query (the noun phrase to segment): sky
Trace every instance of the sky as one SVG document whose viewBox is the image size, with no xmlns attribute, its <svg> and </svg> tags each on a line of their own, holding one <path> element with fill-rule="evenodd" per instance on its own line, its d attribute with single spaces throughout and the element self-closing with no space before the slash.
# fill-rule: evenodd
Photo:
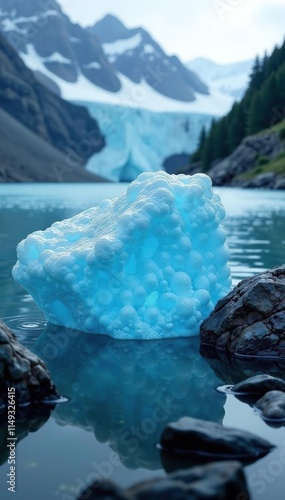
<svg viewBox="0 0 285 500">
<path fill-rule="evenodd" d="M 285 0 L 103 0 L 58 0 L 63 9 L 73 20 L 84 26 L 92 25 L 109 12 L 119 17 L 128 27 L 142 26 L 150 32 L 168 54 L 176 54 L 185 62 L 198 57 L 205 57 L 220 63 L 227 63 L 251 59 L 258 54 L 262 56 L 266 50 L 270 53 L 274 46 L 281 43 L 285 37 Z"/>
</svg>

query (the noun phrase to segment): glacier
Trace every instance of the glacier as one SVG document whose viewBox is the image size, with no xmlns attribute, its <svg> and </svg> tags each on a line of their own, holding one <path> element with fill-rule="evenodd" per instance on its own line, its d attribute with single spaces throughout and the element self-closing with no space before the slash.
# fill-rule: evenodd
<svg viewBox="0 0 285 500">
<path fill-rule="evenodd" d="M 231 285 L 231 272 L 228 264 L 229 252 L 226 242 L 226 234 L 221 224 L 226 214 L 219 196 L 213 192 L 211 179 L 204 174 L 174 176 L 161 171 L 154 173 L 143 173 L 129 185 L 125 194 L 112 200 L 105 200 L 98 206 L 87 210 L 69 219 L 54 223 L 49 229 L 32 233 L 17 246 L 18 261 L 13 269 L 14 279 L 28 291 L 45 314 L 47 321 L 53 324 L 92 333 L 106 334 L 118 339 L 155 339 L 198 335 L 201 322 L 212 312 L 217 301 L 229 292 Z"/>
<path fill-rule="evenodd" d="M 164 160 L 173 155 L 178 154 L 191 154 L 195 150 L 202 127 L 208 128 L 213 117 L 212 115 L 200 113 L 164 112 L 156 112 L 135 107 L 81 101 L 77 103 L 87 107 L 91 115 L 98 121 L 99 127 L 106 139 L 106 146 L 101 152 L 97 153 L 90 158 L 86 165 L 87 170 L 100 175 L 112 181 L 133 181 L 141 172 L 153 172 L 163 169 Z"/>
</svg>

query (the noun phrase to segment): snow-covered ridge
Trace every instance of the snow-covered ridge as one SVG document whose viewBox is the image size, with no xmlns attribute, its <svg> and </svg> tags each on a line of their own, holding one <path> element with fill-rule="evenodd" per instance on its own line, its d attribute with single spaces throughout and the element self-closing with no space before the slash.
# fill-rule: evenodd
<svg viewBox="0 0 285 500">
<path fill-rule="evenodd" d="M 251 72 L 253 61 L 249 60 L 235 63 L 225 64 L 218 64 L 213 61 L 203 58 L 196 58 L 188 63 L 187 66 L 201 76 L 208 85 L 211 90 L 218 91 L 223 94 L 231 96 L 234 99 L 240 99 L 243 95 L 247 87 L 249 80 L 249 76 Z"/>
<path fill-rule="evenodd" d="M 43 19 L 47 18 L 50 16 L 57 16 L 59 15 L 58 11 L 50 9 L 50 10 L 44 12 L 40 12 L 36 15 L 28 17 L 15 17 L 9 18 L 9 13 L 4 11 L 0 9 L 0 17 L 6 18 L 2 22 L 2 29 L 7 32 L 12 31 L 17 31 L 23 33 L 27 33 L 29 28 L 25 27 L 22 28 L 18 25 L 25 25 L 33 23 L 36 24 Z"/>
<path fill-rule="evenodd" d="M 33 45 L 29 43 L 26 53 L 21 54 L 23 61 L 33 70 L 38 70 L 54 81 L 58 86 L 64 99 L 76 101 L 85 101 L 97 103 L 106 103 L 121 106 L 163 112 L 201 113 L 209 115 L 221 115 L 227 112 L 231 107 L 233 100 L 230 96 L 226 96 L 217 91 L 213 93 L 212 97 L 199 95 L 195 101 L 190 103 L 186 103 L 171 99 L 164 96 L 157 92 L 144 81 L 139 84 L 136 84 L 123 75 L 120 75 L 121 87 L 120 91 L 113 93 L 104 90 L 94 85 L 81 73 L 79 73 L 76 83 L 69 83 L 57 76 L 47 69 L 44 63 L 45 59 L 38 55 Z"/>
</svg>

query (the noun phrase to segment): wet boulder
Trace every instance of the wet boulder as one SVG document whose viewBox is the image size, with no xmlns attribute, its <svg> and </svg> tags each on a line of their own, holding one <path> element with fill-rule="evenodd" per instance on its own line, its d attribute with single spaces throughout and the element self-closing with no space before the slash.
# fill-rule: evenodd
<svg viewBox="0 0 285 500">
<path fill-rule="evenodd" d="M 217 462 L 183 471 L 179 471 L 166 477 L 164 477 L 142 482 L 129 489 L 125 490 L 120 489 L 111 482 L 95 483 L 86 489 L 80 496 L 78 500 L 83 500 L 87 498 L 91 500 L 162 500 L 166 499 L 173 500 L 202 500 L 212 498 L 219 500 L 226 500 L 230 498 L 239 498 L 243 500 L 250 499 L 245 478 L 241 464 L 237 462 Z"/>
<path fill-rule="evenodd" d="M 218 302 L 213 312 L 202 324 L 200 330 L 202 344 L 225 350 L 236 355 L 240 355 L 285 358 L 285 264 L 283 266 L 273 269 L 242 281 L 224 298 Z"/>
<path fill-rule="evenodd" d="M 261 375 L 256 375 L 234 385 L 231 390 L 235 393 L 240 394 L 247 394 L 252 395 L 256 394 L 261 395 L 265 395 L 269 391 L 283 391 L 285 394 L 285 381 L 280 378 L 275 377 L 265 374 Z"/>
<path fill-rule="evenodd" d="M 39 357 L 21 344 L 19 342 L 13 332 L 0 320 L 0 407 L 6 406 L 8 402 L 8 389 L 10 389 L 9 394 L 13 394 L 16 405 L 22 405 L 35 402 L 46 401 L 54 402 L 60 397 L 43 362 Z"/>
<path fill-rule="evenodd" d="M 261 412 L 261 415 L 264 420 L 268 420 L 273 422 L 276 421 L 276 423 L 282 421 L 284 424 L 285 420 L 285 393 L 279 390 L 275 390 L 267 393 L 259 400 L 257 401 L 256 406 Z"/>
<path fill-rule="evenodd" d="M 269 442 L 249 432 L 238 429 L 224 427 L 223 425 L 216 423 L 188 417 L 184 417 L 175 422 L 168 424 L 162 434 L 160 443 L 163 448 L 172 452 L 196 454 L 209 456 L 209 461 L 214 459 L 225 458 L 243 460 L 257 459 L 265 455 L 274 448 Z"/>
</svg>

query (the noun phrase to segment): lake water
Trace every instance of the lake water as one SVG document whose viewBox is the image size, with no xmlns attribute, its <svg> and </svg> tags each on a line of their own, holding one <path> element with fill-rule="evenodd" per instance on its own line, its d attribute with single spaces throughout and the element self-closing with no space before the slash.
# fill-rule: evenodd
<svg viewBox="0 0 285 500">
<path fill-rule="evenodd" d="M 30 232 L 45 228 L 55 221 L 71 216 L 84 209 L 97 204 L 103 199 L 116 196 L 125 192 L 127 185 L 102 184 L 98 185 L 0 185 L 0 317 L 12 328 L 23 343 L 36 351 L 44 359 L 61 394 L 68 398 L 68 402 L 60 405 L 51 413 L 33 414 L 28 423 L 26 415 L 18 414 L 17 477 L 17 491 L 14 495 L 7 491 L 6 435 L 7 427 L 4 417 L 0 418 L 0 499 L 15 498 L 19 500 L 74 500 L 81 489 L 95 479 L 104 477 L 115 481 L 125 487 L 143 479 L 164 475 L 178 466 L 169 456 L 161 455 L 156 445 L 165 424 L 185 415 L 208 419 L 254 432 L 274 443 L 278 447 L 268 456 L 245 468 L 253 500 L 283 499 L 285 464 L 285 428 L 272 428 L 265 424 L 249 405 L 216 391 L 216 387 L 245 377 L 244 373 L 250 374 L 262 371 L 263 367 L 243 364 L 232 367 L 221 361 L 212 360 L 211 365 L 199 355 L 199 338 L 149 342 L 117 342 L 107 337 L 88 335 L 50 326 L 46 328 L 43 316 L 28 294 L 12 280 L 11 270 L 16 258 L 16 244 Z M 256 191 L 232 189 L 217 189 L 227 210 L 225 223 L 231 254 L 231 262 L 234 284 L 243 278 L 285 262 L 285 192 Z M 272 362 L 265 369 L 282 375 L 284 367 Z"/>
</svg>

